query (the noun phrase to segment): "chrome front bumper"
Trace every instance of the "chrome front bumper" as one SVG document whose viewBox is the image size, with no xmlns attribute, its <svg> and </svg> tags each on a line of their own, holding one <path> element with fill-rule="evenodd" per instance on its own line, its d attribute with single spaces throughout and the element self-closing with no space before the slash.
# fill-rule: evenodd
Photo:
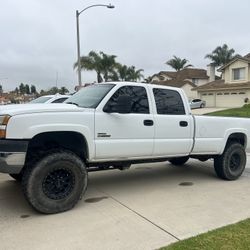
<svg viewBox="0 0 250 250">
<path fill-rule="evenodd" d="M 28 146 L 28 141 L 14 140 L 0 140 L 0 172 L 5 173 L 16 174 L 20 173 L 25 163 L 26 154 Z"/>
</svg>

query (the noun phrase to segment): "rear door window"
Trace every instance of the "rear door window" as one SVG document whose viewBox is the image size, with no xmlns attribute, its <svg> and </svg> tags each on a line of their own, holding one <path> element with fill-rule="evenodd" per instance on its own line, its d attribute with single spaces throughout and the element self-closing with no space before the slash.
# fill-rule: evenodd
<svg viewBox="0 0 250 250">
<path fill-rule="evenodd" d="M 180 95 L 177 91 L 173 90 L 163 89 L 154 88 L 153 91 L 154 96 L 157 110 L 157 113 L 161 115 L 183 115 L 185 114 L 185 110 L 184 105 L 182 99 Z"/>
</svg>

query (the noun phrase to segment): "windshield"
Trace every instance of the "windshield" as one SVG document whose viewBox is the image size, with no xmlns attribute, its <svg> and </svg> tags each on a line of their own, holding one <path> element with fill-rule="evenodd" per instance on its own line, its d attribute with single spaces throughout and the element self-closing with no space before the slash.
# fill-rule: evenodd
<svg viewBox="0 0 250 250">
<path fill-rule="evenodd" d="M 44 103 L 50 99 L 52 98 L 50 97 L 42 96 L 38 98 L 31 101 L 29 102 L 32 103 Z"/>
<path fill-rule="evenodd" d="M 106 95 L 115 85 L 113 84 L 95 84 L 83 88 L 68 99 L 66 99 L 68 100 L 64 103 L 75 104 L 78 106 L 86 108 L 96 108 L 98 105 Z"/>
</svg>

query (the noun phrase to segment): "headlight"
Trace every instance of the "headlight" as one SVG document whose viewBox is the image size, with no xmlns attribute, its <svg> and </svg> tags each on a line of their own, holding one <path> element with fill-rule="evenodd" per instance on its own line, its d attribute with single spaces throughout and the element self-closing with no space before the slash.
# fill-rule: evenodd
<svg viewBox="0 0 250 250">
<path fill-rule="evenodd" d="M 0 116 L 0 137 L 1 139 L 6 137 L 6 127 L 11 116 L 7 115 L 4 115 Z"/>
</svg>

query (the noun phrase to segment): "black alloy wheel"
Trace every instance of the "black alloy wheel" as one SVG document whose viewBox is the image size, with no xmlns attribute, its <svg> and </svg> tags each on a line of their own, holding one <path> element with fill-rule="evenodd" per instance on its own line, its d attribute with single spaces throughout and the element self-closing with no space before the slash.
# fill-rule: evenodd
<svg viewBox="0 0 250 250">
<path fill-rule="evenodd" d="M 42 184 L 42 188 L 45 195 L 49 198 L 54 200 L 58 200 L 62 199 L 66 197 L 70 194 L 74 187 L 75 182 L 75 178 L 71 170 L 63 168 L 64 169 L 56 169 L 48 173 L 48 174 L 44 179 Z"/>
</svg>

